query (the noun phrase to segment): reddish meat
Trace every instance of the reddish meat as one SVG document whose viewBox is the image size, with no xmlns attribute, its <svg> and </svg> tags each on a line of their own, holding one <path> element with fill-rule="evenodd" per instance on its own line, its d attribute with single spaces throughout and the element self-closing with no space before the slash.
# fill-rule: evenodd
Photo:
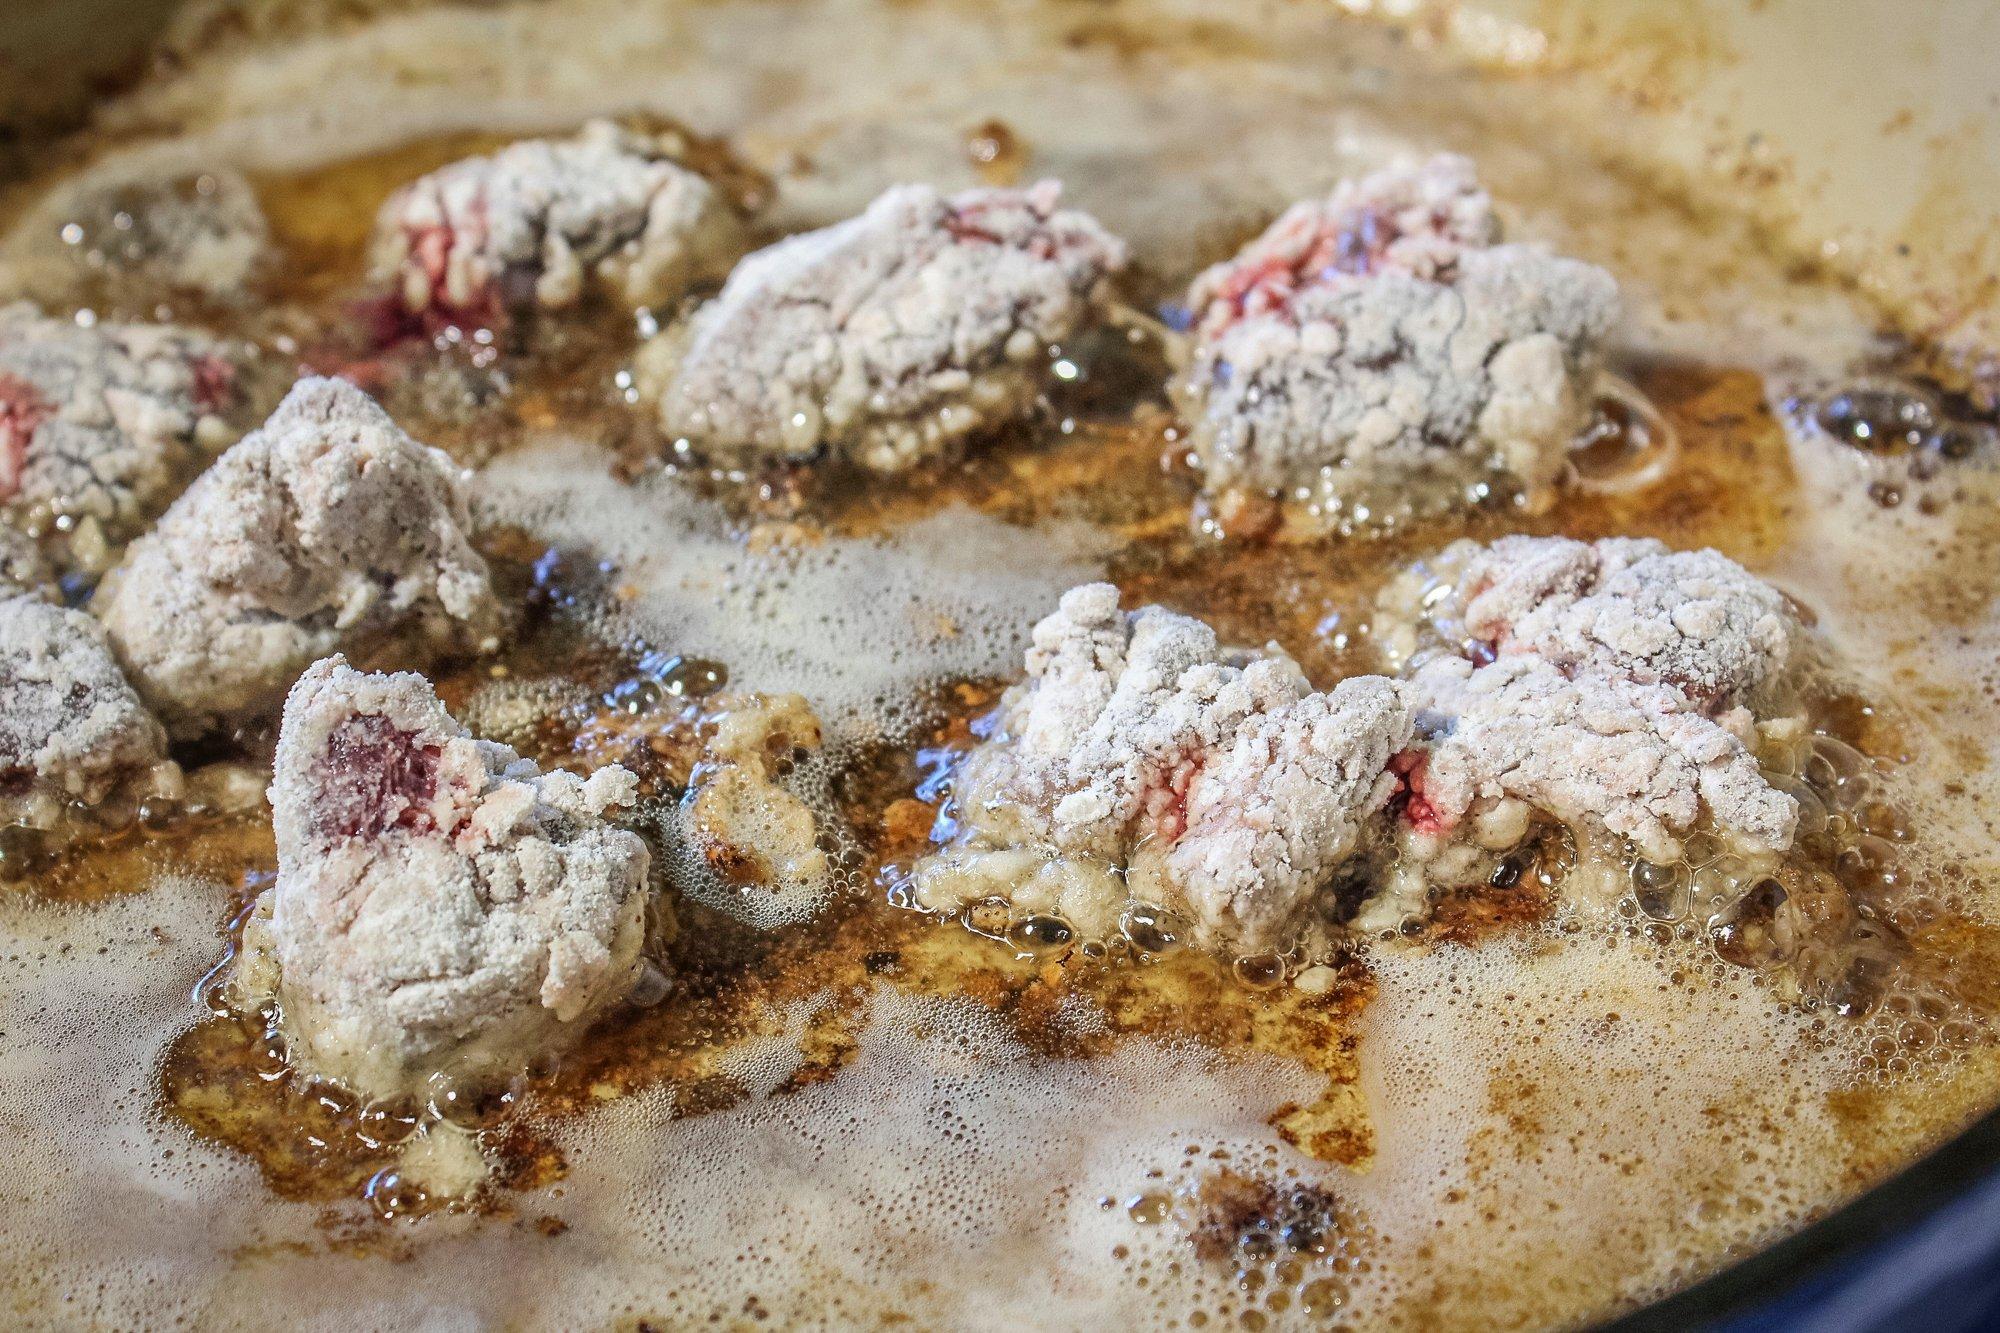
<svg viewBox="0 0 2000 1333">
<path fill-rule="evenodd" d="M 955 240 L 996 245 L 1009 243 L 1040 260 L 1053 261 L 1059 256 L 1057 237 L 1045 230 L 1011 242 L 986 224 L 986 220 L 1004 205 L 1004 197 L 990 193 L 969 192 L 954 199 L 943 221 L 944 230 Z M 1037 207 L 1054 210 L 1058 193 L 1049 182 L 1042 182 L 1027 193 Z"/>
<path fill-rule="evenodd" d="M 418 733 L 398 727 L 380 715 L 361 715 L 348 720 L 332 733 L 315 793 L 314 830 L 325 837 L 374 838 L 396 827 L 425 833 L 434 827 L 428 808 L 436 793 L 440 751 L 437 746 L 413 744 Z"/>
<path fill-rule="evenodd" d="M 1456 822 L 1428 800 L 1425 792 L 1428 757 L 1423 751 L 1405 750 L 1390 760 L 1390 770 L 1398 776 L 1401 786 L 1400 794 L 1392 800 L 1399 808 L 1403 818 L 1419 832 L 1431 835 L 1448 833 Z"/>
<path fill-rule="evenodd" d="M 1301 289 L 1338 279 L 1373 276 L 1380 268 L 1391 246 L 1406 233 L 1392 212 L 1378 207 L 1364 206 L 1351 211 L 1302 213 L 1280 224 L 1274 254 L 1227 274 L 1212 298 L 1229 306 L 1231 317 L 1204 330 L 1212 337 L 1241 319 L 1266 315 L 1292 320 L 1291 301 Z M 1432 210 L 1432 225 L 1442 232 L 1450 225 L 1450 217 L 1443 209 Z"/>
<path fill-rule="evenodd" d="M 1198 750 L 1184 755 L 1171 768 L 1163 769 L 1158 782 L 1147 790 L 1142 798 L 1142 817 L 1149 826 L 1151 833 L 1162 841 L 1170 844 L 1179 840 L 1188 826 L 1188 797 L 1191 786 L 1204 767 L 1205 758 Z"/>
<path fill-rule="evenodd" d="M 194 379 L 193 394 L 197 406 L 205 413 L 220 414 L 236 407 L 238 374 L 236 366 L 224 356 L 209 354 L 195 360 L 192 365 Z"/>
<path fill-rule="evenodd" d="M 10 498 L 18 491 L 25 468 L 27 453 L 35 431 L 53 412 L 53 408 L 31 384 L 13 375 L 0 374 L 0 499 Z"/>
</svg>

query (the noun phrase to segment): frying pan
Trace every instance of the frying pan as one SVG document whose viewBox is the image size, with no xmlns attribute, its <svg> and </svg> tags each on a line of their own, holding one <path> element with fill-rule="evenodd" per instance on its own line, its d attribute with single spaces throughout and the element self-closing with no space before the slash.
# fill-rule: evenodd
<svg viewBox="0 0 2000 1333">
<path fill-rule="evenodd" d="M 2000 115 L 1989 62 L 2000 45 L 2000 8 L 1979 0 L 1767 0 L 1759 5 L 1706 0 L 1494 0 L 1474 5 L 1402 0 L 1318 0 L 1368 19 L 1403 24 L 1417 41 L 1454 45 L 1479 62 L 1519 68 L 1532 77 L 1598 85 L 1620 104 L 1630 153 L 1656 169 L 1757 191 L 1759 212 L 1792 242 L 1824 256 L 1903 315 L 1907 331 L 1936 343 L 1974 373 L 1995 369 L 1980 350 L 2000 343 Z M 1993 1327 L 2000 1315 L 2000 1113 L 1992 1113 L 1860 1198 L 1771 1247 L 1619 1322 L 1624 1329 L 1815 1327 L 1833 1329 Z M 169 0 L 11 0 L 0 7 L 0 181 L 38 144 L 86 121 L 95 100 L 156 61 L 158 39 L 226 6 Z M 274 0 L 241 6 L 250 13 L 387 7 L 382 0 Z"/>
</svg>

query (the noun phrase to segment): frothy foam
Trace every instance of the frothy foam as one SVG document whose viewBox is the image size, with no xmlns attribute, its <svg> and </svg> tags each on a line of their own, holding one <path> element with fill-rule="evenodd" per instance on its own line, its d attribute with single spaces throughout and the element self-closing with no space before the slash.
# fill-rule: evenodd
<svg viewBox="0 0 2000 1333">
<path fill-rule="evenodd" d="M 1527 1325 L 1546 1323 L 1610 1294 L 1636 1302 L 1698 1276 L 1720 1254 L 1743 1253 L 1837 1186 L 1836 1129 L 1807 1089 L 1841 1082 L 1839 1056 L 1814 1049 L 1801 1016 L 1774 1003 L 1740 973 L 1718 980 L 1699 969 L 1677 969 L 1646 946 L 1532 936 L 1465 948 L 1371 950 L 1380 990 L 1361 1023 L 1362 1079 L 1378 1131 L 1376 1164 L 1350 1187 L 1382 1238 L 1382 1259 L 1356 1299 L 1452 1300 L 1475 1283 L 1483 1294 L 1482 1319 Z"/>
<path fill-rule="evenodd" d="M 1030 627 L 1061 592 L 1096 575 L 1111 544 L 1108 535 L 1079 522 L 1018 527 L 963 508 L 949 508 L 879 538 L 828 537 L 794 545 L 749 544 L 729 528 L 718 506 L 694 496 L 674 476 L 656 475 L 629 486 L 610 475 L 610 455 L 584 444 L 550 442 L 509 454 L 481 473 L 482 499 L 492 519 L 517 524 L 544 540 L 594 553 L 617 566 L 616 581 L 633 593 L 598 631 L 615 640 L 637 633 L 678 653 L 726 662 L 735 688 L 805 694 L 836 736 L 893 738 L 923 688 L 953 678 L 1007 675 L 1016 668 Z"/>
<path fill-rule="evenodd" d="M 191 1255 L 189 1236 L 255 1238 L 265 1223 L 280 1231 L 301 1212 L 259 1198 L 263 1188 L 247 1163 L 191 1141 L 185 1132 L 155 1114 L 161 1050 L 196 1016 L 190 993 L 216 956 L 218 922 L 229 899 L 223 886 L 176 875 L 95 908 L 53 907 L 15 895 L 0 896 L 0 998 L 0 1107 L 6 1108 L 11 1158 L 6 1189 L 7 1238 L 0 1261 L 14 1316 L 48 1324 L 161 1325 L 190 1316 L 229 1269 L 217 1254 Z"/>
<path fill-rule="evenodd" d="M 1261 1122 L 1284 1101 L 1311 1097 L 1319 1080 L 1271 1059 L 1230 1059 L 1193 1047 L 1141 1039 L 1097 1060 L 1051 1061 L 1020 1046 L 1003 1022 L 972 1001 L 912 998 L 886 989 L 873 994 L 857 1057 L 835 1079 L 695 1120 L 669 1121 L 656 1095 L 621 1104 L 592 1120 L 559 1129 L 576 1169 L 555 1206 L 578 1250 L 617 1255 L 616 1270 L 571 1277 L 588 1306 L 688 1322 L 763 1308 L 774 1324 L 872 1322 L 894 1309 L 927 1326 L 1032 1327 L 1060 1307 L 1064 1320 L 1153 1318 L 1203 1303 L 1198 1273 L 1177 1291 L 1165 1278 L 1165 1242 L 1152 1292 L 1132 1287 L 1142 1255 L 1112 1256 L 1147 1240 L 1142 1227 L 1097 1200 L 1129 1197 L 1179 1161 L 1187 1143 L 1298 1160 Z M 769 1056 L 754 1065 L 753 1081 L 772 1082 Z M 544 1309 L 567 1308 L 556 1294 Z"/>
</svg>

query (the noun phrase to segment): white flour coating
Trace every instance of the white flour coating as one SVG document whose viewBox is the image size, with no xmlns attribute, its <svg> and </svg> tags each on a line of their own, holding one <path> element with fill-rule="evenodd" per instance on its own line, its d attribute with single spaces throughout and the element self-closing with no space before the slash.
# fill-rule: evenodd
<svg viewBox="0 0 2000 1333">
<path fill-rule="evenodd" d="M 37 542 L 21 530 L 10 525 L 0 524 L 0 597 L 9 598 L 24 593 L 46 594 L 54 591 L 54 576 Z"/>
<path fill-rule="evenodd" d="M 484 561 L 471 546 L 464 477 L 447 455 L 413 441 L 366 395 L 343 380 L 302 379 L 261 429 L 244 438 L 200 477 L 107 578 L 93 605 L 141 693 L 177 736 L 191 736 L 277 703 L 295 675 L 313 660 L 336 651 L 392 657 L 395 665 L 416 666 L 439 654 L 476 650 L 495 639 L 501 617 Z"/>
<path fill-rule="evenodd" d="M 1286 709 L 1253 717 L 1238 730 L 1226 754 L 1198 772 L 1188 788 L 1185 831 L 1166 853 L 1166 883 L 1177 886 L 1197 926 L 1197 937 L 1233 934 L 1243 946 L 1281 945 L 1296 924 L 1300 903 L 1310 904 L 1340 866 L 1362 843 L 1370 816 L 1381 809 L 1398 786 L 1388 769 L 1392 758 L 1410 739 L 1410 711 L 1395 683 L 1367 675 L 1343 681 L 1326 693 L 1310 693 Z M 1143 892 L 1142 857 L 1149 848 L 1134 857 L 1131 880 Z M 1220 931 L 1207 923 L 1228 922 Z"/>
<path fill-rule="evenodd" d="M 722 695 L 714 700 L 714 721 L 705 727 L 703 753 L 693 772 L 682 812 L 685 832 L 708 864 L 726 883 L 777 903 L 817 906 L 831 890 L 834 869 L 819 842 L 819 832 L 812 808 L 780 781 L 800 756 L 819 752 L 822 740 L 821 724 L 803 697 L 795 694 L 761 695 Z"/>
<path fill-rule="evenodd" d="M 1466 568 L 1463 621 L 1470 637 L 1493 645 L 1499 655 L 1532 654 L 1568 673 L 1604 675 L 1671 687 L 1692 706 L 1715 713 L 1757 697 L 1792 667 L 1798 620 L 1782 594 L 1715 550 L 1672 551 L 1656 539 L 1611 538 L 1594 542 L 1515 536 L 1502 538 L 1473 557 Z"/>
<path fill-rule="evenodd" d="M 1536 657 L 1509 657 L 1481 667 L 1459 658 L 1437 657 L 1420 666 L 1409 680 L 1424 724 L 1433 716 L 1443 730 L 1430 745 L 1426 765 L 1411 779 L 1421 799 L 1418 833 L 1451 834 L 1474 804 L 1519 799 L 1575 828 L 1599 829 L 1632 842 L 1646 859 L 1663 864 L 1680 859 L 1684 838 L 1702 821 L 1736 850 L 1778 853 L 1790 847 L 1797 810 L 1793 798 L 1769 785 L 1746 738 L 1686 706 L 1674 690 L 1587 674 L 1571 677 Z"/>
<path fill-rule="evenodd" d="M 1470 158 L 1441 154 L 1422 162 L 1341 181 L 1327 198 L 1297 202 L 1230 260 L 1212 266 L 1196 277 L 1188 295 L 1196 336 L 1212 340 L 1243 319 L 1284 314 L 1301 291 L 1342 276 L 1360 278 L 1391 271 L 1433 281 L 1448 281 L 1467 250 L 1493 247 L 1502 237 L 1490 194 L 1480 184 Z"/>
<path fill-rule="evenodd" d="M 1530 246 L 1502 243 L 1490 201 L 1465 157 L 1443 156 L 1341 183 L 1328 198 L 1297 203 L 1233 258 L 1201 273 L 1188 292 L 1194 334 L 1187 366 L 1174 384 L 1208 490 L 1226 499 L 1269 495 L 1286 501 L 1314 527 L 1347 529 L 1461 501 L 1499 473 L 1532 509 L 1546 508 L 1565 469 L 1569 447 L 1588 419 L 1600 344 L 1618 316 L 1617 286 L 1604 270 Z"/>
<path fill-rule="evenodd" d="M 1799 807 L 1764 775 L 1760 760 L 1788 762 L 1807 734 L 1796 696 L 1806 633 L 1782 594 L 1715 550 L 1672 551 L 1655 540 L 1509 536 L 1486 546 L 1461 540 L 1386 586 L 1379 602 L 1378 641 L 1410 681 L 1425 757 L 1405 775 L 1411 794 L 1403 806 L 1404 870 L 1431 882 L 1473 882 L 1491 870 L 1490 859 L 1467 851 L 1503 853 L 1528 833 L 1529 806 L 1563 822 L 1593 856 L 1614 855 L 1625 841 L 1649 862 L 1673 863 L 1696 830 L 1714 833 L 1733 854 L 1764 862 L 1791 847 Z M 1381 901 L 1407 911 L 1421 892 L 1406 873 L 1401 887 Z"/>
<path fill-rule="evenodd" d="M 742 249 L 743 225 L 735 205 L 704 177 L 677 161 L 672 137 L 651 135 L 596 119 L 570 138 L 524 140 L 490 155 L 462 159 L 403 187 L 385 203 L 378 218 L 372 252 L 374 270 L 410 311 L 487 318 L 574 306 L 593 288 L 633 307 L 675 300 L 697 281 L 720 275 Z"/>
<path fill-rule="evenodd" d="M 1021 912 L 1057 912 L 1088 936 L 1109 933 L 1130 901 L 1162 905 L 1187 914 L 1193 938 L 1205 947 L 1252 953 L 1289 946 L 1334 870 L 1359 847 L 1366 823 L 1398 787 L 1388 763 L 1410 738 L 1410 716 L 1397 685 L 1376 676 L 1349 680 L 1327 694 L 1314 693 L 1294 663 L 1274 646 L 1262 654 L 1224 651 L 1207 624 L 1154 606 L 1124 614 L 1111 584 L 1089 584 L 1065 593 L 1056 611 L 1036 626 L 1025 681 L 1007 692 L 996 731 L 965 760 L 954 786 L 958 836 L 915 868 L 914 889 L 923 905 L 940 909 L 1002 896 Z"/>
<path fill-rule="evenodd" d="M 0 290 L 52 304 L 80 304 L 100 290 L 124 306 L 188 294 L 220 306 L 246 303 L 275 259 L 269 224 L 249 182 L 236 170 L 216 168 L 193 171 L 95 171 L 49 192 L 24 215 L 0 247 Z"/>
<path fill-rule="evenodd" d="M 96 806 L 121 783 L 151 775 L 169 777 L 165 734 L 127 682 L 111 652 L 102 628 L 86 614 L 53 605 L 33 595 L 17 595 L 0 602 L 0 822 L 53 827 L 71 802 Z"/>
<path fill-rule="evenodd" d="M 824 451 L 877 471 L 896 471 L 1028 410 L 1044 377 L 1049 347 L 1084 327 L 1094 316 L 1101 286 L 1126 260 L 1125 246 L 1085 213 L 1058 207 L 1060 185 L 1046 180 L 1027 190 L 974 189 L 946 197 L 927 185 L 898 186 L 882 194 L 857 218 L 779 242 L 743 260 L 716 299 L 648 345 L 642 365 L 647 386 L 658 395 L 663 428 L 702 454 L 741 460 L 809 459 Z"/>
<path fill-rule="evenodd" d="M 236 350 L 204 334 L 164 325 L 99 323 L 91 326 L 45 317 L 25 302 L 0 308 L 0 499 L 13 521 L 39 531 L 61 519 L 75 525 L 62 545 L 72 562 L 101 570 L 114 543 L 127 539 L 164 507 L 191 472 L 235 435 L 229 416 L 238 404 Z"/>
<path fill-rule="evenodd" d="M 536 1054 L 568 1041 L 627 994 L 639 970 L 649 860 L 636 834 L 604 826 L 606 811 L 633 801 L 637 779 L 614 764 L 583 778 L 559 769 L 545 774 L 507 747 L 474 739 L 446 712 L 422 676 L 361 674 L 334 656 L 304 674 L 287 698 L 271 790 L 279 875 L 246 934 L 248 990 L 274 962 L 284 1027 L 301 1064 L 370 1096 L 409 1091 L 448 1065 L 455 1074 L 520 1067 Z"/>
</svg>

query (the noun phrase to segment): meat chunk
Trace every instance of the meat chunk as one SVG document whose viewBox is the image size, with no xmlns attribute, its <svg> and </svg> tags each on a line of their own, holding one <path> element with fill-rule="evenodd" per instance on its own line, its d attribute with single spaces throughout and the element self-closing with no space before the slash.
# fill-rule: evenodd
<svg viewBox="0 0 2000 1333">
<path fill-rule="evenodd" d="M 204 472 L 105 581 L 94 604 L 136 685 L 177 737 L 196 736 L 230 720 L 273 708 L 299 670 L 326 654 L 391 652 L 403 663 L 491 646 L 502 619 L 484 561 L 470 544 L 466 491 L 461 471 L 445 454 L 412 441 L 366 394 L 341 380 L 303 379 L 267 421 Z"/>
<path fill-rule="evenodd" d="M 246 948 L 277 973 L 276 993 L 295 1061 L 366 1096 L 390 1096 L 420 1088 L 426 1077 L 448 1066 L 455 1078 L 519 1069 L 534 1057 L 567 1044 L 627 995 L 640 969 L 649 860 L 638 836 L 606 825 L 606 812 L 630 801 L 636 780 L 614 765 L 584 779 L 559 769 L 545 774 L 507 747 L 473 738 L 446 712 L 422 676 L 363 674 L 336 657 L 316 663 L 299 679 L 286 700 L 271 790 L 279 872 L 246 933 Z"/>
<path fill-rule="evenodd" d="M 46 830 L 58 828 L 74 807 L 94 808 L 116 797 L 131 798 L 154 791 L 171 792 L 179 772 L 167 759 L 165 734 L 124 677 L 100 626 L 86 614 L 54 605 L 34 595 L 15 595 L 0 602 L 0 823 Z"/>
<path fill-rule="evenodd" d="M 598 119 L 570 138 L 524 140 L 494 153 L 455 162 L 400 189 L 383 205 L 372 250 L 375 270 L 410 313 L 486 324 L 532 311 L 568 309 L 594 290 L 633 307 L 677 299 L 696 281 L 720 275 L 742 250 L 742 219 L 735 204 L 710 181 L 678 160 L 671 140 Z"/>
<path fill-rule="evenodd" d="M 1692 835 L 1706 834 L 1731 855 L 1768 863 L 1791 847 L 1798 814 L 1796 800 L 1765 775 L 1765 759 L 1784 765 L 1807 735 L 1795 680 L 1805 631 L 1782 594 L 1714 550 L 1676 552 L 1653 540 L 1506 537 L 1488 547 L 1461 541 L 1385 591 L 1379 629 L 1392 658 L 1402 661 L 1417 714 L 1419 743 L 1400 760 L 1403 869 L 1419 876 L 1384 899 L 1409 910 L 1423 883 L 1477 880 L 1526 835 L 1535 812 L 1565 826 L 1598 870 L 1630 857 L 1668 866 L 1682 859 Z"/>
<path fill-rule="evenodd" d="M 1028 411 L 1044 378 L 1048 349 L 1092 320 L 1106 276 L 1124 266 L 1126 248 L 1086 214 L 1058 207 L 1060 186 L 1048 180 L 1026 190 L 978 189 L 947 197 L 920 184 L 891 189 L 857 218 L 782 241 L 743 260 L 716 299 L 647 346 L 643 368 L 666 431 L 702 455 L 731 463 L 810 459 L 823 452 L 876 471 L 894 472 Z"/>
<path fill-rule="evenodd" d="M 1476 804 L 1516 799 L 1569 825 L 1629 841 L 1648 861 L 1672 863 L 1699 822 L 1742 851 L 1773 854 L 1789 848 L 1797 812 L 1793 799 L 1766 783 L 1753 750 L 1755 730 L 1747 736 L 1691 708 L 1676 690 L 1589 672 L 1570 675 L 1543 659 L 1517 655 L 1481 667 L 1460 658 L 1437 657 L 1416 670 L 1410 682 L 1421 716 L 1439 721 L 1412 787 L 1420 791 L 1421 805 L 1408 808 L 1411 824 L 1427 836 L 1449 835 Z"/>
<path fill-rule="evenodd" d="M 126 308 L 192 296 L 219 307 L 247 302 L 273 261 L 270 226 L 249 182 L 235 170 L 211 169 L 198 171 L 92 173 L 48 195 L 27 213 L 0 249 L 0 281 L 35 300 L 72 306 L 104 299 Z"/>
<path fill-rule="evenodd" d="M 1057 913 L 1086 937 L 1110 934 L 1129 903 L 1153 906 L 1186 918 L 1190 937 L 1203 947 L 1247 955 L 1290 947 L 1398 785 L 1389 763 L 1409 743 L 1412 722 L 1399 685 L 1380 677 L 1355 678 L 1319 694 L 1281 651 L 1241 652 L 1222 649 L 1210 626 L 1154 606 L 1123 614 L 1115 587 L 1097 583 L 1071 590 L 1034 632 L 1025 681 L 1004 695 L 994 730 L 966 759 L 953 787 L 954 836 L 914 869 L 917 900 L 936 910 L 1000 896 L 1020 914 Z"/>
<path fill-rule="evenodd" d="M 1655 539 L 1613 538 L 1588 543 L 1560 537 L 1509 536 L 1485 546 L 1463 541 L 1448 549 L 1431 568 L 1450 571 L 1448 580 L 1418 586 L 1403 582 L 1388 597 L 1385 642 L 1391 652 L 1407 656 L 1417 646 L 1416 621 L 1475 659 L 1525 655 L 1539 658 L 1569 676 L 1587 674 L 1670 688 L 1688 708 L 1715 714 L 1783 691 L 1795 663 L 1802 626 L 1783 594 L 1715 550 L 1673 551 Z"/>
<path fill-rule="evenodd" d="M 1529 509 L 1546 508 L 1565 469 L 1570 445 L 1588 422 L 1601 342 L 1617 317 L 1617 286 L 1603 270 L 1526 245 L 1502 243 L 1490 201 L 1464 157 L 1444 156 L 1341 183 L 1328 198 L 1297 203 L 1236 256 L 1199 274 L 1188 293 L 1192 334 L 1175 388 L 1207 490 L 1228 506 L 1274 496 L 1304 528 L 1317 531 L 1366 529 L 1511 489 Z"/>
<path fill-rule="evenodd" d="M 1195 940 L 1230 940 L 1243 950 L 1282 950 L 1297 933 L 1303 909 L 1335 906 L 1325 895 L 1339 869 L 1369 838 L 1369 816 L 1380 809 L 1396 786 L 1388 767 L 1409 736 L 1409 707 L 1394 682 L 1366 675 L 1342 681 L 1328 692 L 1307 694 L 1290 706 L 1245 721 L 1220 759 L 1197 771 L 1187 788 L 1185 830 L 1164 852 L 1166 882 L 1177 887 L 1195 926 Z M 1153 849 L 1132 858 L 1134 880 L 1143 890 Z"/>
<path fill-rule="evenodd" d="M 163 325 L 101 323 L 91 326 L 44 317 L 28 304 L 0 307 L 0 500 L 11 522 L 34 535 L 64 533 L 50 553 L 93 573 L 108 565 L 117 543 L 127 540 L 155 516 L 211 455 L 233 439 L 243 398 L 238 388 L 238 351 L 203 334 Z"/>
<path fill-rule="evenodd" d="M 1672 551 L 1654 540 L 1612 539 L 1589 544 L 1558 539 L 1509 538 L 1495 544 L 1470 570 L 1476 591 L 1466 608 L 1467 630 L 1503 656 L 1523 653 L 1540 658 L 1568 674 L 1608 675 L 1670 688 L 1689 705 L 1705 711 L 1734 707 L 1780 677 L 1790 663 L 1796 620 L 1781 594 L 1714 550 Z"/>
</svg>

